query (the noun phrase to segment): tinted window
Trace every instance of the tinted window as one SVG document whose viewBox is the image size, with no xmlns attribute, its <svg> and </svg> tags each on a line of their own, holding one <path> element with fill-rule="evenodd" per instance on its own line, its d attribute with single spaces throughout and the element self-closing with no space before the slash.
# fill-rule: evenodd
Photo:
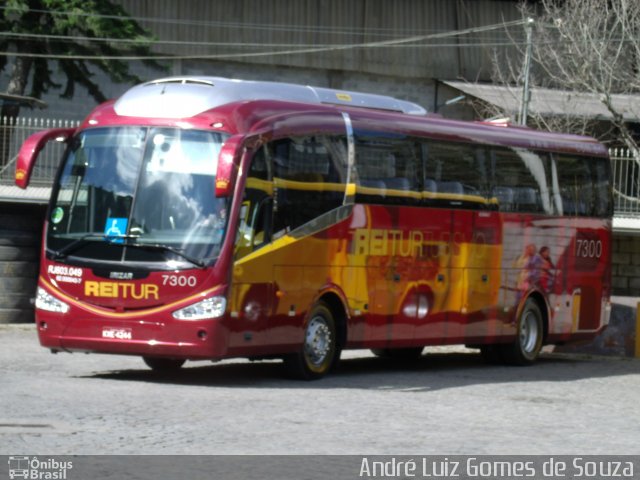
<svg viewBox="0 0 640 480">
<path fill-rule="evenodd" d="M 423 143 L 423 150 L 425 157 L 425 166 L 424 195 L 427 200 L 434 199 L 440 202 L 444 201 L 453 206 L 462 206 L 476 208 L 480 206 L 484 207 L 489 196 L 488 173 L 488 164 L 485 151 L 479 147 L 467 144 L 436 142 Z"/>
<path fill-rule="evenodd" d="M 550 197 L 550 161 L 548 156 L 527 150 L 516 148 L 491 148 L 491 195 L 497 201 L 501 211 L 534 212 L 542 212 L 551 213 L 552 209 Z"/>
<path fill-rule="evenodd" d="M 361 202 L 389 204 L 418 204 L 421 198 L 420 175 L 421 170 L 418 146 L 415 140 L 407 138 L 377 136 L 373 134 L 356 134 L 355 138 L 356 152 L 356 201 Z"/>
<path fill-rule="evenodd" d="M 268 145 L 267 152 L 272 163 L 274 192 L 274 236 L 296 228 L 343 204 L 346 192 L 347 162 L 347 153 L 346 140 L 342 138 L 319 136 L 310 136 L 278 140 Z"/>
<path fill-rule="evenodd" d="M 611 196 L 609 184 L 609 165 L 605 159 L 595 159 L 566 155 L 554 155 L 557 172 L 560 198 L 564 215 L 589 216 L 608 216 L 611 211 Z"/>
</svg>

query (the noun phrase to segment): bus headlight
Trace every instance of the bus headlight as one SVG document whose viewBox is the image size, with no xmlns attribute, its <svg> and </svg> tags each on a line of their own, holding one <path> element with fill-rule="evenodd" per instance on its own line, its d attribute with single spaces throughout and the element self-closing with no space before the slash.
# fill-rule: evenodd
<svg viewBox="0 0 640 480">
<path fill-rule="evenodd" d="M 219 296 L 215 296 L 173 312 L 173 317 L 179 320 L 195 320 L 219 318 L 223 315 L 226 309 L 226 298 Z"/>
<path fill-rule="evenodd" d="M 58 313 L 67 313 L 69 309 L 69 305 L 59 300 L 48 293 L 40 287 L 37 288 L 35 307 L 38 309 Z"/>
</svg>

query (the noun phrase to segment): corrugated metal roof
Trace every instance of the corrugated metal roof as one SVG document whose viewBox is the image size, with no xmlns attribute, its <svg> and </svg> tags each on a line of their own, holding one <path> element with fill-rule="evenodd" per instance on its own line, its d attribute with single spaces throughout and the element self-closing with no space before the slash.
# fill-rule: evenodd
<svg viewBox="0 0 640 480">
<path fill-rule="evenodd" d="M 607 109 L 598 94 L 541 88 L 531 88 L 531 97 L 529 105 L 529 112 L 541 115 L 588 117 L 596 119 L 610 120 L 614 117 Z M 443 83 L 464 93 L 500 107 L 507 113 L 514 113 L 519 111 L 520 107 L 522 90 L 510 87 L 486 84 L 474 84 L 465 82 L 443 81 Z M 612 102 L 617 111 L 621 113 L 627 122 L 640 122 L 640 95 L 629 95 L 617 94 L 612 96 Z"/>
</svg>

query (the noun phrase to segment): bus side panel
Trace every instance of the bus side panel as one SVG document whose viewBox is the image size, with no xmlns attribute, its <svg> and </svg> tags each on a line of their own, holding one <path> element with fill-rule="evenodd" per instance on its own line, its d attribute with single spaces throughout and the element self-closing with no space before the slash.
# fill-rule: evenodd
<svg viewBox="0 0 640 480">
<path fill-rule="evenodd" d="M 480 211 L 458 211 L 455 216 L 454 231 L 458 233 L 454 238 L 458 255 L 453 257 L 455 265 L 464 272 L 463 297 L 461 315 L 460 336 L 464 342 L 478 342 L 482 343 L 496 341 L 503 333 L 503 324 L 500 320 L 502 293 L 501 289 L 502 277 L 500 266 L 502 251 L 502 218 L 498 212 Z"/>
</svg>

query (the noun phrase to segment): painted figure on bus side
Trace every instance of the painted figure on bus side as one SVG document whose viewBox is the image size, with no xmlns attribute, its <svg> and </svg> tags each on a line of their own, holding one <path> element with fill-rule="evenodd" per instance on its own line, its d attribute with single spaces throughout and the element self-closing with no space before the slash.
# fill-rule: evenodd
<svg viewBox="0 0 640 480">
<path fill-rule="evenodd" d="M 554 285 L 555 273 L 555 266 L 550 256 L 550 250 L 548 246 L 543 246 L 538 253 L 538 256 L 540 260 L 539 287 L 546 293 L 550 293 Z"/>
<path fill-rule="evenodd" d="M 550 256 L 550 248 L 547 246 L 542 246 L 538 252 L 535 244 L 528 244 L 525 249 L 522 255 L 514 262 L 514 266 L 519 270 L 516 288 L 518 292 L 518 301 L 522 294 L 532 288 L 537 287 L 546 293 L 550 293 L 553 287 L 555 275 L 555 266 Z"/>
<path fill-rule="evenodd" d="M 537 253 L 537 249 L 535 244 L 528 244 L 525 248 L 523 254 L 518 257 L 514 263 L 514 267 L 519 270 L 516 287 L 519 293 L 518 298 L 519 300 L 521 294 L 529 289 L 537 283 L 539 276 L 540 267 L 542 260 Z"/>
</svg>

